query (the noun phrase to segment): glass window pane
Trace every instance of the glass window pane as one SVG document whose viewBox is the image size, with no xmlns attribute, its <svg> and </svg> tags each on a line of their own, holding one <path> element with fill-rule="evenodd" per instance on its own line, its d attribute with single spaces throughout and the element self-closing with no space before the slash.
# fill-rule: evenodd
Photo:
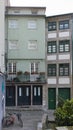
<svg viewBox="0 0 73 130">
<path fill-rule="evenodd" d="M 69 76 L 69 64 L 67 63 L 65 64 L 60 64 L 59 67 L 59 75 L 62 76 Z"/>
<path fill-rule="evenodd" d="M 38 87 L 38 96 L 40 96 L 40 87 Z"/>
<path fill-rule="evenodd" d="M 36 91 L 36 87 L 34 87 L 34 96 L 38 95 L 37 94 Z"/>
<path fill-rule="evenodd" d="M 22 96 L 22 92 L 20 87 L 19 90 L 19 96 Z"/>
<path fill-rule="evenodd" d="M 56 64 L 48 64 L 48 68 L 47 73 L 48 71 L 48 76 L 56 76 Z"/>
</svg>

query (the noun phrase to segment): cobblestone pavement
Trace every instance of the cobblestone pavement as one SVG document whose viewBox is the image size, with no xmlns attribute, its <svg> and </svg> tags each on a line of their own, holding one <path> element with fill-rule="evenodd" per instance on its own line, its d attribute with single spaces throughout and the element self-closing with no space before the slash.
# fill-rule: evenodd
<svg viewBox="0 0 73 130">
<path fill-rule="evenodd" d="M 18 121 L 16 120 L 14 125 L 7 128 L 3 128 L 2 130 L 37 130 L 37 126 L 38 122 L 41 122 L 42 116 L 44 113 L 42 110 L 28 110 L 30 111 L 26 110 L 25 111 L 21 111 L 23 123 L 23 127 L 21 128 L 19 125 Z M 54 120 L 53 111 L 46 111 L 46 112 L 48 115 L 48 119 L 50 120 Z M 16 112 L 16 111 L 15 110 L 15 112 Z"/>
</svg>

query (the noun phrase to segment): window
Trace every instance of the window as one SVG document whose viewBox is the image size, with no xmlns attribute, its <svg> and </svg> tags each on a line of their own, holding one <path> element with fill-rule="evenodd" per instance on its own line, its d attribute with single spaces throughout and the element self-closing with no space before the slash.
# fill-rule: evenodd
<svg viewBox="0 0 73 130">
<path fill-rule="evenodd" d="M 50 41 L 52 42 L 48 42 L 47 45 L 47 53 L 56 53 L 57 51 L 56 41 Z"/>
<path fill-rule="evenodd" d="M 47 70 L 48 76 L 56 76 L 56 64 L 48 64 L 47 68 L 48 66 Z"/>
<path fill-rule="evenodd" d="M 32 62 L 31 65 L 31 74 L 37 74 L 38 72 L 38 63 Z"/>
<path fill-rule="evenodd" d="M 56 30 L 56 22 L 48 22 L 48 31 L 51 31 Z"/>
<path fill-rule="evenodd" d="M 68 40 L 61 40 L 63 41 L 59 41 L 59 52 L 69 52 L 70 50 L 70 41 Z"/>
<path fill-rule="evenodd" d="M 36 50 L 37 48 L 37 40 L 30 40 L 28 43 L 28 49 L 32 50 Z"/>
<path fill-rule="evenodd" d="M 60 30 L 65 29 L 69 29 L 69 20 L 64 20 L 66 21 L 60 21 L 59 24 L 59 28 Z"/>
<path fill-rule="evenodd" d="M 9 28 L 14 28 L 12 29 L 18 28 L 18 21 L 16 20 L 10 20 L 8 21 L 9 25 Z"/>
<path fill-rule="evenodd" d="M 9 48 L 10 50 L 14 50 L 18 49 L 18 44 L 17 46 L 18 41 L 16 40 L 10 40 L 9 43 Z"/>
<path fill-rule="evenodd" d="M 11 74 L 16 74 L 16 63 L 8 63 L 8 73 Z"/>
<path fill-rule="evenodd" d="M 28 21 L 28 29 L 36 29 L 36 21 L 35 20 L 32 20 Z"/>
<path fill-rule="evenodd" d="M 69 64 L 67 63 L 63 64 L 59 64 L 59 76 L 69 76 Z"/>
</svg>

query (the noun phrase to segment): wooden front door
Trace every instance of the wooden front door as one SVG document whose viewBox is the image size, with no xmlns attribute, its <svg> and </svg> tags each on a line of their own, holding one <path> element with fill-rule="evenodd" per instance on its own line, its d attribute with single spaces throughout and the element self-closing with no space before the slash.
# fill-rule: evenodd
<svg viewBox="0 0 73 130">
<path fill-rule="evenodd" d="M 58 91 L 58 97 L 60 97 L 65 100 L 68 99 L 70 99 L 70 88 L 59 88 Z"/>
<path fill-rule="evenodd" d="M 42 86 L 40 85 L 34 85 L 33 88 L 33 105 L 42 105 Z"/>
<path fill-rule="evenodd" d="M 15 86 L 6 86 L 6 106 L 15 106 Z"/>
<path fill-rule="evenodd" d="M 18 105 L 30 105 L 31 103 L 31 86 L 18 86 Z"/>
<path fill-rule="evenodd" d="M 56 89 L 54 88 L 49 88 L 48 91 L 48 109 L 55 109 L 56 107 Z"/>
</svg>

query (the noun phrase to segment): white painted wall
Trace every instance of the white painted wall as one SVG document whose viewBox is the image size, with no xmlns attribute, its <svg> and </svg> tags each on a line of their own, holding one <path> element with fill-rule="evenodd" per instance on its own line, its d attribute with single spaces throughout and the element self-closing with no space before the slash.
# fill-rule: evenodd
<svg viewBox="0 0 73 130">
<path fill-rule="evenodd" d="M 58 57 L 59 60 L 70 60 L 70 54 L 59 54 Z"/>
<path fill-rule="evenodd" d="M 70 35 L 69 31 L 67 32 L 59 32 L 59 37 L 69 37 Z"/>
<path fill-rule="evenodd" d="M 56 38 L 57 37 L 57 33 L 48 33 L 48 38 Z"/>
<path fill-rule="evenodd" d="M 54 78 L 48 78 L 47 81 L 48 84 L 56 84 L 58 82 L 56 80 L 58 79 Z"/>
<path fill-rule="evenodd" d="M 3 72 L 5 71 L 5 64 L 4 60 L 5 52 L 5 41 L 4 43 L 5 39 L 4 33 L 4 29 L 5 19 L 4 21 L 5 14 L 4 16 L 5 10 L 5 5 L 4 1 L 6 0 L 0 0 L 0 71 Z"/>
<path fill-rule="evenodd" d="M 59 84 L 70 84 L 70 78 L 66 78 L 62 77 L 64 78 L 59 78 Z"/>
<path fill-rule="evenodd" d="M 50 55 L 48 56 L 47 57 L 47 61 L 50 61 L 57 60 L 57 56 L 55 55 Z"/>
<path fill-rule="evenodd" d="M 5 13 L 5 0 L 0 0 L 0 71 L 4 73 L 5 72 L 5 61 L 4 60 L 5 58 L 4 57 L 5 57 L 5 42 L 4 41 L 5 41 L 5 36 L 4 36 L 4 25 L 5 25 L 5 20 L 4 20 L 5 14 L 4 14 Z M 2 106 L 5 106 L 5 103 L 4 102 L 5 99 L 4 98 L 5 98 L 5 95 L 2 95 L 2 76 L 0 75 L 0 130 L 2 130 L 2 118 L 5 110 L 4 110 L 5 108 L 3 108 Z M 3 102 L 2 101 L 3 100 Z M 3 103 L 3 104 L 2 104 Z"/>
</svg>

